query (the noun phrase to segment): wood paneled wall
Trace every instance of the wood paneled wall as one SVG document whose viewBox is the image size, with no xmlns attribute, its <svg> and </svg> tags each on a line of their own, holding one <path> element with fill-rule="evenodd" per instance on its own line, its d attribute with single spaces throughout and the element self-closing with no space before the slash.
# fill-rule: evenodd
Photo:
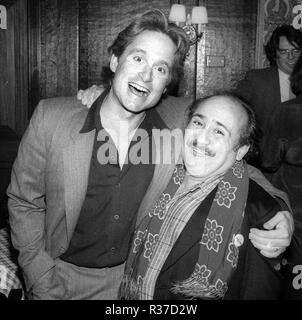
<svg viewBox="0 0 302 320">
<path fill-rule="evenodd" d="M 85 88 L 93 84 L 99 83 L 103 65 L 108 65 L 109 59 L 107 49 L 116 37 L 119 32 L 123 29 L 137 16 L 149 9 L 154 8 L 159 8 L 168 14 L 170 6 L 170 0 L 131 0 L 101 0 L 80 1 L 80 13 L 79 17 L 80 29 L 79 33 L 80 35 L 80 63 L 79 88 Z"/>
<path fill-rule="evenodd" d="M 39 2 L 41 46 L 40 47 L 41 60 L 40 77 L 40 94 L 42 98 L 63 95 L 75 94 L 78 88 L 84 89 L 93 84 L 99 83 L 103 65 L 108 64 L 109 58 L 107 49 L 119 32 L 134 18 L 146 10 L 155 7 L 161 9 L 168 15 L 172 1 L 168 0 L 163 1 L 131 0 L 44 0 Z M 186 0 L 180 2 L 186 5 L 188 13 L 194 5 L 204 5 L 208 8 L 209 24 L 206 26 L 204 36 L 198 44 L 191 46 L 190 52 L 185 63 L 185 74 L 184 79 L 179 87 L 178 95 L 198 97 L 212 93 L 218 90 L 234 88 L 237 80 L 241 78 L 246 70 L 254 67 L 257 23 L 257 0 Z M 225 67 L 206 67 L 206 56 L 223 56 L 225 60 Z"/>
<path fill-rule="evenodd" d="M 197 84 L 196 94 L 198 98 L 206 94 L 211 94 L 220 90 L 232 90 L 236 85 L 238 80 L 242 78 L 245 72 L 249 69 L 254 68 L 255 64 L 256 31 L 257 29 L 257 0 L 207 0 L 205 3 L 208 11 L 209 21 L 205 31 L 205 48 L 200 44 L 198 48 L 198 71 L 196 86 Z M 225 60 L 225 67 L 208 67 L 205 62 L 207 56 L 223 56 Z"/>
<path fill-rule="evenodd" d="M 0 29 L 0 116 L 0 124 L 10 126 L 18 135 L 22 135 L 27 125 L 28 111 L 28 60 L 27 24 L 28 23 L 27 8 L 27 1 L 15 0 L 5 2 L 7 10 L 7 30 Z"/>
<path fill-rule="evenodd" d="M 32 29 L 32 38 L 38 37 L 38 41 L 33 45 L 37 46 L 31 49 L 36 54 L 38 62 L 36 66 L 39 73 L 39 88 L 40 94 L 43 98 L 56 96 L 71 95 L 77 91 L 78 85 L 78 78 L 79 60 L 78 51 L 79 39 L 78 35 L 79 25 L 79 0 L 45 0 L 41 1 L 32 1 L 31 12 L 35 21 L 35 26 L 39 30 Z"/>
<path fill-rule="evenodd" d="M 30 111 L 31 114 L 36 104 L 40 99 L 61 96 L 76 95 L 78 88 L 84 88 L 99 83 L 103 65 L 108 64 L 109 58 L 107 52 L 107 48 L 119 32 L 136 16 L 153 7 L 157 7 L 168 13 L 171 1 L 146 1 L 138 0 L 134 1 L 106 0 L 28 0 L 30 9 L 30 26 L 29 30 L 31 47 L 31 67 L 30 74 L 31 88 Z"/>
<path fill-rule="evenodd" d="M 168 15 L 171 4 L 178 1 L 169 0 L 15 0 L 15 25 L 14 30 L 8 30 L 5 36 L 0 31 L 0 40 L 7 41 L 7 48 L 0 47 L 1 56 L 0 61 L 1 70 L 4 64 L 9 68 L 13 68 L 1 85 L 1 96 L 0 123 L 7 123 L 14 129 L 21 123 L 18 132 L 22 133 L 36 105 L 40 99 L 58 96 L 76 95 L 78 88 L 83 88 L 99 83 L 103 65 L 108 64 L 109 58 L 107 51 L 108 47 L 119 32 L 135 17 L 150 8 L 160 8 Z M 238 80 L 242 77 L 245 71 L 254 67 L 257 23 L 257 12 L 258 0 L 184 0 L 179 2 L 185 4 L 189 13 L 193 5 L 205 5 L 208 10 L 209 22 L 205 29 L 205 35 L 197 45 L 192 46 L 185 65 L 185 76 L 176 94 L 183 96 L 199 97 L 220 90 L 233 88 Z M 206 56 L 223 56 L 225 60 L 225 67 L 210 67 L 206 65 Z M 21 91 L 17 81 L 24 84 L 23 93 L 16 97 L 15 92 Z M 27 73 L 27 82 L 24 80 Z M 9 79 L 9 88 L 7 83 Z"/>
</svg>

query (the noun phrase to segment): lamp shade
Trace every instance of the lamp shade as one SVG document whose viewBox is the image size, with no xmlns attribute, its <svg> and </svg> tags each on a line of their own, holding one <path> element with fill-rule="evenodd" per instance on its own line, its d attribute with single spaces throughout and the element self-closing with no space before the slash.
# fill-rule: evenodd
<svg viewBox="0 0 302 320">
<path fill-rule="evenodd" d="M 207 11 L 206 7 L 202 6 L 194 6 L 192 9 L 192 24 L 204 24 L 208 23 L 208 20 Z"/>
<path fill-rule="evenodd" d="M 186 9 L 184 5 L 178 4 L 173 4 L 171 7 L 170 13 L 169 16 L 169 20 L 175 22 L 185 22 L 186 20 Z"/>
</svg>

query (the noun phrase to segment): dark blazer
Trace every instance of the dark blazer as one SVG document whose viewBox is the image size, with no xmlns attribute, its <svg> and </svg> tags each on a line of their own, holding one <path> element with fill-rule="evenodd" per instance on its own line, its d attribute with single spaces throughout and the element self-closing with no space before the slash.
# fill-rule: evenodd
<svg viewBox="0 0 302 320">
<path fill-rule="evenodd" d="M 267 171 L 273 173 L 272 177 L 272 181 L 274 185 L 288 193 L 294 213 L 298 214 L 302 216 L 302 134 L 302 96 L 300 96 L 295 99 L 287 101 L 281 104 L 276 106 L 275 112 L 272 113 L 272 117 L 268 124 L 268 134 L 263 143 L 263 150 L 265 150 L 262 155 L 262 168 Z"/>
<path fill-rule="evenodd" d="M 247 72 L 245 78 L 241 81 L 239 83 L 236 90 L 236 93 L 247 101 L 251 105 L 254 110 L 256 115 L 256 119 L 260 129 L 266 134 L 266 126 L 267 122 L 271 115 L 271 114 L 275 107 L 281 103 L 280 87 L 278 69 L 277 67 L 270 67 L 268 68 L 251 70 Z"/>
<path fill-rule="evenodd" d="M 249 230 L 251 227 L 262 228 L 263 223 L 271 218 L 280 208 L 276 200 L 267 193 L 254 181 L 250 180 L 248 199 L 243 222 L 241 232 L 245 239 L 243 244 L 239 249 L 239 254 L 238 265 L 234 272 L 229 284 L 229 288 L 224 298 L 237 300 L 246 299 L 278 299 L 281 291 L 281 275 L 279 271 L 280 263 L 280 258 L 272 259 L 268 259 L 261 255 L 258 249 L 256 249 L 248 239 Z M 172 294 L 169 290 L 172 282 L 183 280 L 189 277 L 192 273 L 196 264 L 199 252 L 199 243 L 202 237 L 204 224 L 215 194 L 215 189 L 199 207 L 195 212 L 183 231 L 169 255 L 160 273 L 156 283 L 155 290 L 154 299 L 166 299 L 170 300 L 179 299 L 184 299 L 183 296 Z M 196 229 L 196 225 L 201 226 Z"/>
<path fill-rule="evenodd" d="M 289 196 L 293 211 L 293 215 L 295 223 L 295 228 L 294 235 L 296 242 L 296 246 L 291 245 L 288 260 L 293 265 L 302 265 L 302 124 L 302 95 L 294 99 L 287 101 L 277 106 L 268 125 L 268 133 L 263 142 L 262 149 L 266 152 L 263 152 L 261 162 L 263 170 L 270 174 L 271 181 L 277 187 L 287 192 Z"/>
</svg>

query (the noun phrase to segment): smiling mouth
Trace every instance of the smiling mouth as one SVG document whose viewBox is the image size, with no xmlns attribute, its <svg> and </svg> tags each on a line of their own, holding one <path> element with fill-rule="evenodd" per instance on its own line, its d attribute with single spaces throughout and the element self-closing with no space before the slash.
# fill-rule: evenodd
<svg viewBox="0 0 302 320">
<path fill-rule="evenodd" d="M 151 93 L 150 90 L 133 82 L 129 82 L 129 87 L 131 92 L 136 95 L 142 97 L 146 97 Z"/>
<path fill-rule="evenodd" d="M 190 148 L 192 148 L 191 151 L 192 149 L 192 154 L 197 157 L 202 157 L 206 156 L 213 157 L 216 155 L 215 153 L 205 148 L 201 148 L 193 146 Z"/>
</svg>

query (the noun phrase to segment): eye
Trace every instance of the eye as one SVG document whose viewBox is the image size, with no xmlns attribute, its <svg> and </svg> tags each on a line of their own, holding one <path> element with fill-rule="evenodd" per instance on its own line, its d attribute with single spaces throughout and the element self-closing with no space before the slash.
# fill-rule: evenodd
<svg viewBox="0 0 302 320">
<path fill-rule="evenodd" d="M 154 70 L 157 74 L 161 76 L 165 76 L 167 75 L 169 71 L 167 67 L 165 66 L 156 66 L 155 65 Z"/>
<path fill-rule="evenodd" d="M 162 66 L 158 67 L 157 68 L 158 72 L 163 73 L 161 74 L 165 74 L 167 72 L 166 68 L 162 67 Z"/>
<path fill-rule="evenodd" d="M 135 56 L 133 57 L 134 61 L 135 61 L 139 63 L 143 61 L 143 60 L 141 56 Z"/>
<path fill-rule="evenodd" d="M 202 122 L 197 118 L 193 118 L 192 121 L 192 122 L 194 126 L 198 126 L 198 127 L 202 126 Z"/>
<path fill-rule="evenodd" d="M 224 136 L 225 135 L 223 131 L 219 129 L 216 129 L 214 130 L 215 134 L 216 134 Z"/>
</svg>

